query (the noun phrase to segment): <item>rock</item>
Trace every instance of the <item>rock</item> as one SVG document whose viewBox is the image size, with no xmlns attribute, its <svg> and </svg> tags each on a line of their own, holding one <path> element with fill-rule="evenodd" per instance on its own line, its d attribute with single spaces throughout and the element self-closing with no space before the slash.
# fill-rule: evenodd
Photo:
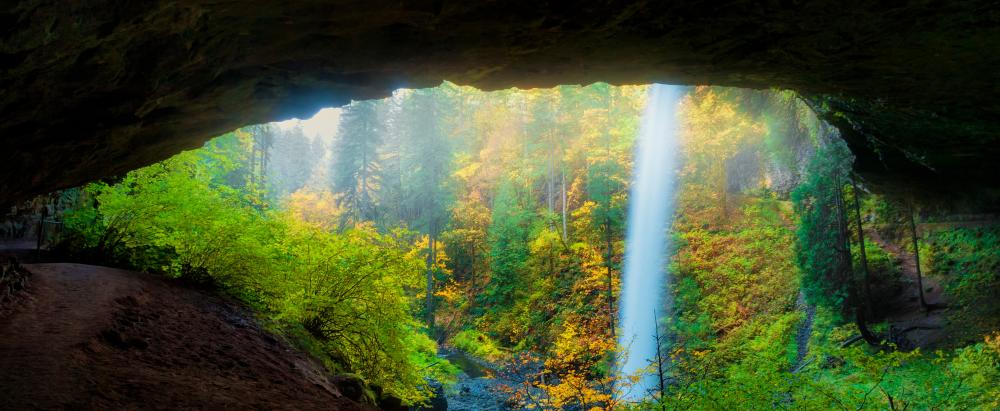
<svg viewBox="0 0 1000 411">
<path fill-rule="evenodd" d="M 384 394 L 380 399 L 378 403 L 378 409 L 385 411 L 407 411 L 408 407 L 403 404 L 401 399 L 392 395 Z"/>
<path fill-rule="evenodd" d="M 337 387 L 341 394 L 346 398 L 359 403 L 367 402 L 365 394 L 365 382 L 359 377 L 352 374 L 344 374 L 333 377 L 332 384 Z"/>
<path fill-rule="evenodd" d="M 125 340 L 123 336 L 118 330 L 112 329 L 104 329 L 100 334 L 104 341 L 113 347 L 120 349 L 129 349 L 129 344 Z"/>
<path fill-rule="evenodd" d="M 138 338 L 129 338 L 125 341 L 128 346 L 136 349 L 143 350 L 149 347 L 149 343 L 146 341 Z"/>
<path fill-rule="evenodd" d="M 404 411 L 408 410 L 401 399 L 389 393 L 385 392 L 384 388 L 375 384 L 371 384 L 367 386 L 370 394 L 379 410 L 388 411 Z"/>
<path fill-rule="evenodd" d="M 995 98 L 1000 88 L 1000 18 L 993 1 L 907 2 L 889 6 L 876 2 L 730 2 L 720 8 L 705 2 L 536 2 L 400 1 L 332 2 L 318 0 L 225 2 L 152 0 L 139 2 L 98 1 L 71 3 L 24 0 L 0 6 L 0 200 L 7 203 L 151 164 L 242 125 L 312 115 L 319 107 L 384 96 L 397 87 L 429 87 L 446 80 L 488 89 L 595 82 L 705 84 L 762 88 L 775 86 L 799 90 L 841 129 L 858 158 L 859 167 L 875 175 L 896 175 L 913 182 L 913 172 L 939 177 L 968 176 L 972 185 L 998 185 L 991 176 L 1000 174 L 1000 101 Z"/>
<path fill-rule="evenodd" d="M 30 273 L 20 265 L 17 259 L 0 255 L 0 304 L 13 300 L 18 292 L 24 290 L 27 285 L 27 278 Z"/>
</svg>

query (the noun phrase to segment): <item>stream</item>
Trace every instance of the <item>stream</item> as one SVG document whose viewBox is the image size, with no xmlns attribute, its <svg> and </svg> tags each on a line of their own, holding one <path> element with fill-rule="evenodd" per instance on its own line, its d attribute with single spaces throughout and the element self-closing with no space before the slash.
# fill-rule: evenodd
<svg viewBox="0 0 1000 411">
<path fill-rule="evenodd" d="M 449 411 L 497 411 L 510 409 L 505 405 L 506 395 L 500 391 L 501 381 L 492 377 L 494 373 L 492 365 L 471 356 L 461 351 L 452 349 L 442 349 L 442 356 L 462 370 L 458 377 L 458 382 L 445 391 Z"/>
</svg>

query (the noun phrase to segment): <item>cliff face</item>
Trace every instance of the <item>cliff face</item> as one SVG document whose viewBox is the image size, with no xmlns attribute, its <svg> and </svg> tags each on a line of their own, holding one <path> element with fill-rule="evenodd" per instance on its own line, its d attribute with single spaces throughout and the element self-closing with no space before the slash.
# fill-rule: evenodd
<svg viewBox="0 0 1000 411">
<path fill-rule="evenodd" d="M 911 1 L 890 6 L 862 1 L 677 2 L 645 1 L 574 2 L 504 1 L 233 1 L 99 0 L 74 3 L 26 0 L 0 7 L 0 199 L 9 201 L 119 173 L 154 162 L 241 125 L 310 115 L 320 107 L 384 96 L 395 88 L 435 86 L 443 79 L 488 89 L 609 81 L 617 84 L 650 82 L 793 88 L 801 93 L 842 130 L 861 160 L 858 167 L 877 176 L 912 178 L 913 173 L 989 184 L 1000 171 L 1000 69 L 1000 11 L 991 0 L 955 2 Z"/>
</svg>

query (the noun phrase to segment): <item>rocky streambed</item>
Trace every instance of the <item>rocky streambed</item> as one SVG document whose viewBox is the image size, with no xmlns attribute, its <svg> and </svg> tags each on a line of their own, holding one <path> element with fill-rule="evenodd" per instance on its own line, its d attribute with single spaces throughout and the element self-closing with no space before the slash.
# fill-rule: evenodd
<svg viewBox="0 0 1000 411">
<path fill-rule="evenodd" d="M 496 366 L 492 364 L 455 349 L 444 349 L 440 354 L 462 370 L 458 377 L 458 382 L 444 391 L 446 397 L 449 411 L 496 411 L 510 409 L 507 404 L 509 396 L 504 390 L 505 381 L 497 377 Z"/>
<path fill-rule="evenodd" d="M 541 363 L 536 361 L 526 362 L 531 370 L 526 370 L 523 364 L 516 370 L 478 358 L 462 351 L 451 348 L 445 348 L 440 351 L 439 355 L 458 367 L 461 371 L 456 383 L 444 390 L 445 403 L 436 401 L 432 410 L 467 411 L 495 411 L 524 409 L 531 397 L 539 398 L 540 390 L 527 382 L 526 375 L 535 375 L 541 368 Z"/>
</svg>

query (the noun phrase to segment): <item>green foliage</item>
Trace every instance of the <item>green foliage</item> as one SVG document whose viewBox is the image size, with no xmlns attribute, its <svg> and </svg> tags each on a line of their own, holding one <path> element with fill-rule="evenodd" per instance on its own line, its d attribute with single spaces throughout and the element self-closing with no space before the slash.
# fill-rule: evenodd
<svg viewBox="0 0 1000 411">
<path fill-rule="evenodd" d="M 452 346 L 480 358 L 492 361 L 498 361 L 503 359 L 505 354 L 495 342 L 486 335 L 473 329 L 467 329 L 459 332 L 452 336 L 449 341 Z"/>
<path fill-rule="evenodd" d="M 324 360 L 333 371 L 355 373 L 414 404 L 428 397 L 428 379 L 451 382 L 458 369 L 438 357 L 436 344 L 415 316 L 428 313 L 437 338 L 483 359 L 539 364 L 545 380 L 528 391 L 541 407 L 619 407 L 614 391 L 628 380 L 612 373 L 612 359 L 620 350 L 613 334 L 633 147 L 647 88 L 596 85 L 545 90 L 482 92 L 448 83 L 436 89 L 404 90 L 381 102 L 356 102 L 345 108 L 330 164 L 320 161 L 323 146 L 295 129 L 278 133 L 273 127 L 240 130 L 208 143 L 206 147 L 130 173 L 116 184 L 92 183 L 83 195 L 96 203 L 66 213 L 65 224 L 74 247 L 120 264 L 213 285 L 255 307 L 269 324 Z M 851 153 L 793 93 L 697 87 L 682 101 L 682 157 L 671 253 L 673 312 L 663 320 L 671 383 L 663 395 L 636 407 L 679 409 L 997 409 L 1000 347 L 996 336 L 957 350 L 931 354 L 839 345 L 858 331 L 838 318 L 847 310 L 859 250 L 848 243 Z M 997 227 L 940 231 L 927 235 L 920 249 L 930 271 L 944 277 L 961 307 L 997 307 L 1000 242 Z M 867 241 L 868 266 L 877 278 L 895 280 L 901 272 L 893 256 L 873 241 Z M 861 204 L 875 224 L 901 220 L 902 210 L 873 194 Z M 819 306 L 803 360 L 797 336 L 808 315 L 795 303 L 800 292 Z M 315 188 L 314 170 L 330 176 L 329 186 Z M 542 381 L 539 375 L 527 375 L 523 381 Z"/>
<path fill-rule="evenodd" d="M 803 273 L 803 289 L 809 301 L 829 307 L 844 307 L 852 281 L 840 258 L 840 254 L 846 245 L 840 234 L 840 225 L 846 223 L 841 216 L 846 214 L 842 188 L 848 177 L 851 156 L 844 143 L 837 138 L 821 147 L 808 166 L 806 179 L 791 193 L 796 212 L 799 217 L 796 246 L 797 262 Z"/>
<path fill-rule="evenodd" d="M 381 123 L 377 117 L 376 101 L 354 101 L 343 109 L 338 136 L 334 150 L 334 161 L 331 172 L 334 177 L 332 186 L 334 192 L 340 194 L 339 202 L 348 212 L 344 215 L 351 218 L 353 222 L 374 221 L 377 217 L 375 193 L 379 186 L 380 166 L 377 150 L 381 142 L 380 131 Z"/>
<path fill-rule="evenodd" d="M 455 383 L 457 376 L 461 371 L 457 366 L 438 356 L 438 344 L 424 333 L 415 333 L 408 333 L 403 342 L 405 346 L 410 347 L 407 351 L 408 355 L 406 368 L 418 370 L 423 380 L 431 379 L 439 382 L 447 386 Z M 421 391 L 416 392 L 419 396 L 414 398 L 427 398 L 427 392 L 422 392 L 423 385 L 418 382 L 417 386 Z"/>
<path fill-rule="evenodd" d="M 296 125 L 290 128 L 272 127 L 274 135 L 271 142 L 271 147 L 267 152 L 267 177 L 268 199 L 273 203 L 279 203 L 286 198 L 306 186 L 313 177 L 316 168 L 327 149 L 321 138 L 310 139 L 305 133 L 301 125 Z"/>
<path fill-rule="evenodd" d="M 423 336 L 411 313 L 411 299 L 404 291 L 418 286 L 424 261 L 410 253 L 408 245 L 363 226 L 334 235 L 280 212 L 262 212 L 221 178 L 234 166 L 225 154 L 209 148 L 184 153 L 161 163 L 131 172 L 116 185 L 93 184 L 85 189 L 97 200 L 97 209 L 81 209 L 67 217 L 67 228 L 74 231 L 84 245 L 134 267 L 197 281 L 208 281 L 249 303 L 275 321 L 289 328 L 302 328 L 317 340 L 324 353 L 346 368 L 409 402 L 419 401 L 429 395 L 424 377 L 444 377 L 453 370 L 447 364 L 429 365 L 437 362 L 435 343 Z"/>
<path fill-rule="evenodd" d="M 404 216 L 410 227 L 435 237 L 443 231 L 449 215 L 448 209 L 453 197 L 448 183 L 452 165 L 451 144 L 442 123 L 447 119 L 450 111 L 447 99 L 440 90 L 415 90 L 406 97 L 400 116 L 405 131 L 403 146 L 400 154 L 402 165 L 399 178 L 405 193 L 403 199 Z"/>
<path fill-rule="evenodd" d="M 485 295 L 483 303 L 494 307 L 511 305 L 522 283 L 520 277 L 524 269 L 529 255 L 528 244 L 529 227 L 531 212 L 525 207 L 523 195 L 514 182 L 506 181 L 500 184 L 494 206 L 493 218 L 489 230 L 491 273 L 491 286 Z"/>
<path fill-rule="evenodd" d="M 871 350 L 862 346 L 840 348 L 837 339 L 843 334 L 836 328 L 827 336 L 814 338 L 809 361 L 796 373 L 791 373 L 787 352 L 797 319 L 793 313 L 770 323 L 753 323 L 742 331 L 723 340 L 715 350 L 678 351 L 674 354 L 676 381 L 661 402 L 668 409 L 761 409 L 780 408 L 814 410 L 827 409 L 870 410 L 895 409 L 956 409 L 989 410 L 998 406 L 998 388 L 994 382 L 1000 374 L 1000 348 L 995 338 L 954 351 L 931 353 Z M 817 319 L 817 324 L 829 324 L 828 320 Z"/>
<path fill-rule="evenodd" d="M 712 231 L 696 228 L 680 233 L 683 244 L 676 258 L 675 268 L 680 279 L 694 279 L 699 290 L 696 310 L 686 311 L 685 315 L 697 318 L 703 313 L 707 313 L 712 320 L 713 334 L 723 334 L 739 327 L 748 320 L 781 313 L 793 304 L 798 288 L 798 273 L 792 257 L 792 233 L 788 229 L 765 218 L 766 214 L 760 211 L 766 208 L 758 204 L 748 204 L 739 219 L 741 223 L 731 231 Z"/>
<path fill-rule="evenodd" d="M 869 240 L 865 242 L 866 257 L 869 271 L 881 281 L 888 283 L 894 283 L 900 280 L 901 271 L 895 256 L 891 255 L 882 247 L 874 241 Z M 851 251 L 854 261 L 855 271 L 860 273 L 860 251 L 859 247 L 856 243 L 852 244 Z"/>
<path fill-rule="evenodd" d="M 834 408 L 841 409 L 993 409 L 997 404 L 997 387 L 988 381 L 1000 372 L 1000 354 L 995 339 L 989 337 L 983 342 L 950 352 L 942 351 L 924 353 L 919 350 L 908 352 L 889 350 L 874 350 L 858 346 L 846 349 L 840 348 L 836 338 L 818 338 L 814 348 L 814 355 L 817 360 L 804 369 L 795 390 L 796 404 L 801 404 L 808 409 Z"/>
<path fill-rule="evenodd" d="M 935 232 L 929 236 L 928 241 L 930 246 L 927 254 L 933 272 L 945 276 L 949 292 L 968 304 L 980 304 L 987 301 L 995 301 L 1000 295 L 1000 225 L 974 228 L 960 228 Z"/>
<path fill-rule="evenodd" d="M 977 339 L 985 334 L 1000 329 L 1000 255 L 1000 226 L 994 225 L 977 227 L 959 227 L 932 232 L 926 235 L 921 256 L 926 258 L 924 267 L 929 267 L 929 274 L 937 276 L 948 298 L 948 304 L 953 307 L 953 314 L 947 329 L 956 339 L 967 340 Z"/>
<path fill-rule="evenodd" d="M 789 374 L 788 345 L 794 334 L 798 318 L 794 313 L 771 317 L 767 320 L 755 319 L 741 327 L 738 331 L 721 339 L 711 349 L 675 350 L 673 357 L 675 382 L 661 400 L 668 409 L 751 409 L 772 408 L 776 403 L 786 401 L 783 397 L 794 377 Z"/>
</svg>

